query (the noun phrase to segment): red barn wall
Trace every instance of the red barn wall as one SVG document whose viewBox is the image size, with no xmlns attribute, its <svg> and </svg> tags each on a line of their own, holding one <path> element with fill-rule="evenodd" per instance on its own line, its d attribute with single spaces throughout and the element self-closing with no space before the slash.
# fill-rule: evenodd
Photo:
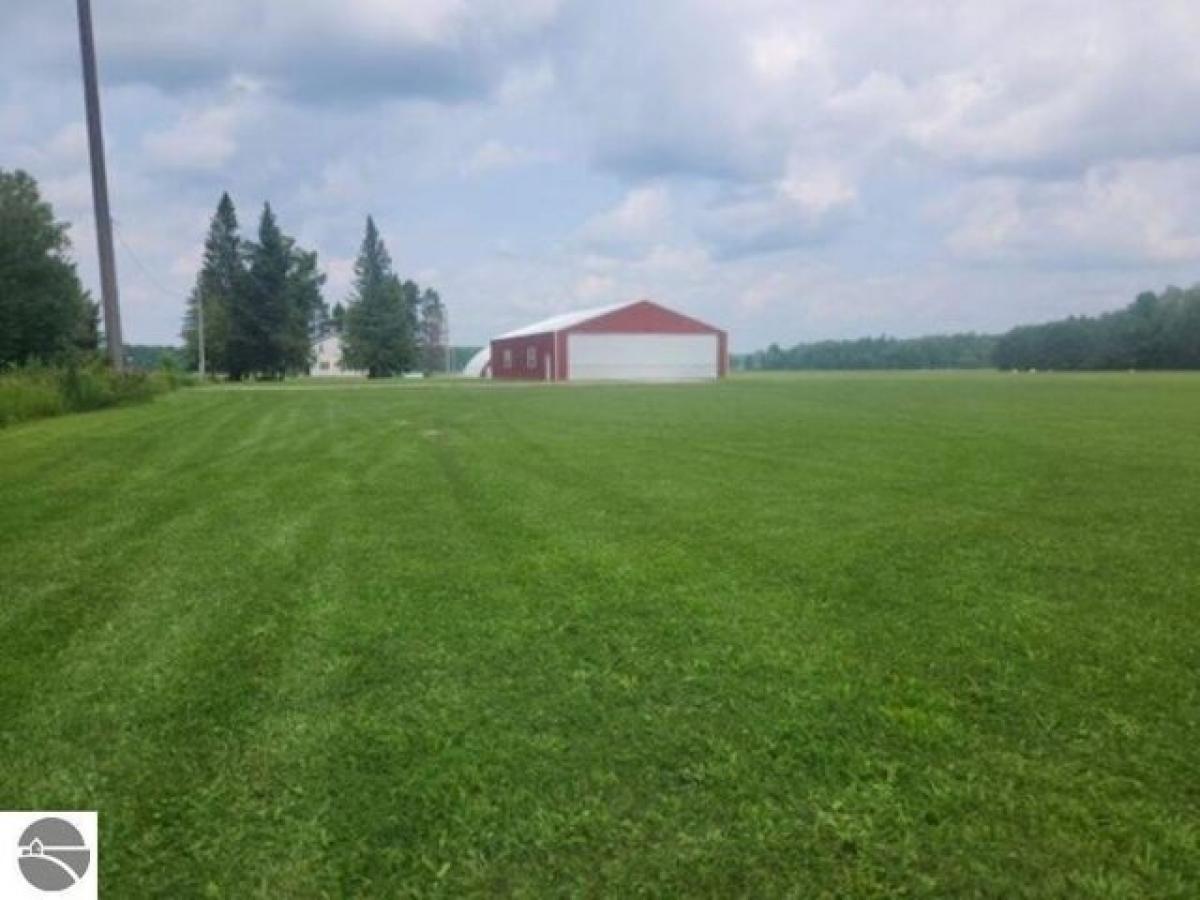
<svg viewBox="0 0 1200 900">
<path fill-rule="evenodd" d="M 501 339 L 496 339 L 491 342 L 491 374 L 494 379 L 520 380 L 545 380 L 546 372 L 546 358 L 553 358 L 554 335 L 548 333 Z M 528 366 L 528 350 L 533 347 L 535 363 L 533 369 Z M 511 364 L 505 366 L 505 350 L 511 351 Z"/>
</svg>

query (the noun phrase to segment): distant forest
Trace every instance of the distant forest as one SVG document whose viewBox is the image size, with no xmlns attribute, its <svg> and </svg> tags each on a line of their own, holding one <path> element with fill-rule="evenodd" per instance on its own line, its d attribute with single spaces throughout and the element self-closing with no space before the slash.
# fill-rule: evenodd
<svg viewBox="0 0 1200 900">
<path fill-rule="evenodd" d="M 765 350 L 734 358 L 734 368 L 752 370 L 800 369 L 819 370 L 858 369 L 950 369 L 983 368 L 992 366 L 992 355 L 998 340 L 996 336 L 968 333 L 903 339 L 884 336 L 800 344 L 786 350 L 773 343 Z"/>
<path fill-rule="evenodd" d="M 995 348 L 994 361 L 999 368 L 1041 368 L 1083 370 L 1124 369 L 1200 369 L 1200 289 L 1199 285 L 1186 290 L 1170 287 L 1160 294 L 1145 292 L 1125 309 L 1095 317 L 1074 317 L 1041 325 L 1014 328 L 1000 339 Z"/>
<path fill-rule="evenodd" d="M 186 357 L 184 348 L 165 345 L 143 345 L 125 344 L 124 353 L 126 365 L 132 368 L 145 371 L 150 371 L 163 368 L 184 369 L 186 364 Z"/>
<path fill-rule="evenodd" d="M 1145 292 L 1126 308 L 1094 317 L 1080 316 L 1038 325 L 1019 326 L 1002 335 L 960 334 L 906 338 L 881 337 L 799 344 L 787 350 L 773 344 L 765 350 L 733 357 L 734 367 L 742 370 L 963 369 L 996 367 L 1006 369 L 1112 370 L 1119 369 L 1200 369 L 1200 284 L 1186 290 L 1171 286 L 1160 294 Z"/>
</svg>

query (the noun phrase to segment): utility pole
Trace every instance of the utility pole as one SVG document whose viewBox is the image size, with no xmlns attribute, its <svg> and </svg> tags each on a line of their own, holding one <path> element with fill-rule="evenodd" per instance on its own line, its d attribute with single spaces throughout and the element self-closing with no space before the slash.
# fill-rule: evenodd
<svg viewBox="0 0 1200 900">
<path fill-rule="evenodd" d="M 106 176 L 97 73 L 90 0 L 77 0 L 78 19 L 89 144 L 101 287 L 101 293 L 107 349 L 111 365 L 117 372 L 123 368 L 123 349 L 116 273 Z"/>
</svg>

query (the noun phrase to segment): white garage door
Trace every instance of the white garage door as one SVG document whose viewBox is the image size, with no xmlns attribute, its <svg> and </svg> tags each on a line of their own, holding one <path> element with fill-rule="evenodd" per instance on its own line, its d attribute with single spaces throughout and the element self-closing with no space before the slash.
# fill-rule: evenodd
<svg viewBox="0 0 1200 900">
<path fill-rule="evenodd" d="M 655 379 L 673 380 L 717 378 L 717 335 L 701 334 L 568 334 L 569 379 L 579 380 L 630 379 L 642 380 Z"/>
</svg>

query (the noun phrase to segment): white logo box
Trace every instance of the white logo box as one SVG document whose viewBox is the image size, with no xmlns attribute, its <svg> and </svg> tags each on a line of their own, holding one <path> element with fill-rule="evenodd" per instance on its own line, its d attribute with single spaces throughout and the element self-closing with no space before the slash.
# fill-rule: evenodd
<svg viewBox="0 0 1200 900">
<path fill-rule="evenodd" d="M 0 813 L 0 899 L 9 900 L 43 900 L 58 897 L 68 900 L 97 900 L 99 853 L 96 811 L 6 811 Z"/>
</svg>

